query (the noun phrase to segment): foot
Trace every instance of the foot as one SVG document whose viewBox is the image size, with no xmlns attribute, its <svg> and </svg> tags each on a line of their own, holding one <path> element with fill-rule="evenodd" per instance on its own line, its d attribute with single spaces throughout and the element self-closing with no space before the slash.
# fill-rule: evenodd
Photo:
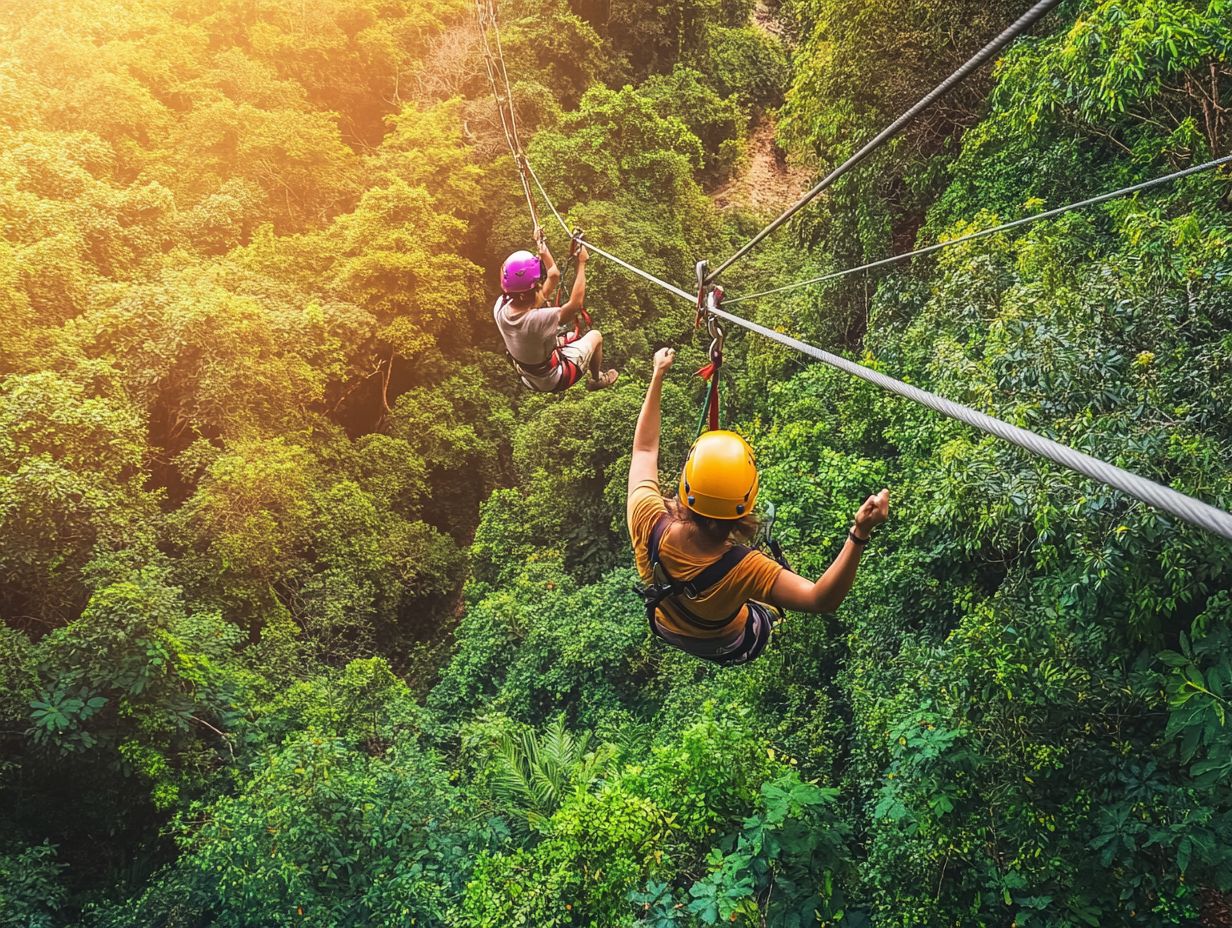
<svg viewBox="0 0 1232 928">
<path fill-rule="evenodd" d="M 619 372 L 614 369 L 609 369 L 601 375 L 599 379 L 587 382 L 587 389 L 592 390 L 597 390 L 606 388 L 615 384 L 619 376 Z"/>
</svg>

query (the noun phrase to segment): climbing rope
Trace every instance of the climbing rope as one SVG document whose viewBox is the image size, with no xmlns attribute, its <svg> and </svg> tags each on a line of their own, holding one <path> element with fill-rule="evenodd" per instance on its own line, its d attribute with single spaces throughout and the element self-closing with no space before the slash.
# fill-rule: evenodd
<svg viewBox="0 0 1232 928">
<path fill-rule="evenodd" d="M 1007 45 L 1022 34 L 1060 2 L 1060 0 L 1040 0 L 1033 7 L 935 88 L 823 179 L 799 200 L 710 273 L 705 282 L 713 283 L 721 273 L 747 254 L 760 242 L 779 228 L 821 193 L 862 162 L 877 149 L 896 136 L 917 116 L 944 96 Z"/>
<path fill-rule="evenodd" d="M 694 296 L 648 272 L 629 263 L 600 247 L 584 236 L 577 236 L 575 241 L 627 271 L 676 295 L 692 301 L 696 300 Z M 550 211 L 565 233 L 573 237 L 568 224 L 556 208 L 528 158 L 525 163 L 531 177 Z"/>
<path fill-rule="evenodd" d="M 495 0 L 475 0 L 485 66 L 503 132 L 517 169 L 534 228 L 540 229 L 539 217 L 527 175 L 528 164 L 517 131 L 516 112 L 511 85 L 503 56 Z M 495 52 L 488 37 L 489 29 L 495 39 Z M 499 84 L 503 84 L 503 94 Z"/>
<path fill-rule="evenodd" d="M 758 292 L 727 299 L 725 305 L 732 305 L 794 290 L 933 253 L 944 248 L 983 238 L 1039 221 L 1054 218 L 1069 212 L 1103 203 L 1149 189 L 1232 162 L 1232 154 L 1143 182 L 1063 206 L 950 239 L 906 253 L 896 255 L 858 266 Z"/>
</svg>

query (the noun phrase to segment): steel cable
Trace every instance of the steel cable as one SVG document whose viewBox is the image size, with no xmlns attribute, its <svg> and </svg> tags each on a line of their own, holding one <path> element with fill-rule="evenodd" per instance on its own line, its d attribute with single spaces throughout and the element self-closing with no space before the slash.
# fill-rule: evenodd
<svg viewBox="0 0 1232 928">
<path fill-rule="evenodd" d="M 724 304 L 732 305 L 794 290 L 933 253 L 944 248 L 979 239 L 1035 222 L 1056 217 L 1071 211 L 1095 205 L 1161 185 L 1190 175 L 1232 162 L 1232 154 L 1114 191 L 964 235 L 909 252 L 892 256 L 855 267 L 755 293 L 727 298 Z"/>
<path fill-rule="evenodd" d="M 483 50 L 485 68 L 497 107 L 500 123 L 516 167 L 533 224 L 539 226 L 539 216 L 526 175 L 526 160 L 517 131 L 515 109 L 510 81 L 504 61 L 494 0 L 477 0 L 476 7 Z M 490 27 L 496 40 L 496 53 L 494 54 L 487 35 Z M 503 79 L 505 93 L 501 93 L 498 84 L 498 73 Z"/>
<path fill-rule="evenodd" d="M 805 206 L 884 144 L 897 135 L 919 114 L 945 95 L 1057 5 L 1061 0 L 1040 0 L 1033 7 L 940 84 L 823 179 L 799 200 L 710 273 L 706 279 L 707 283 L 713 283 L 719 275 L 780 227 Z"/>
<path fill-rule="evenodd" d="M 711 311 L 714 315 L 851 375 L 1018 446 L 1032 453 L 1105 484 L 1198 527 L 1232 541 L 1232 514 L 1170 488 L 1037 434 L 932 393 L 910 385 L 716 307 Z"/>
<path fill-rule="evenodd" d="M 697 300 L 695 296 L 626 261 L 598 246 L 583 235 L 576 239 L 590 250 L 635 275 L 693 303 Z M 529 160 L 527 158 L 526 166 L 545 203 L 567 236 L 573 238 L 569 225 L 556 208 Z"/>
<path fill-rule="evenodd" d="M 905 383 L 712 305 L 707 310 L 710 314 L 790 348 L 806 356 L 1015 445 L 1035 455 L 1109 486 L 1198 527 L 1232 541 L 1232 514 L 1192 497 L 1028 430 L 1008 423 L 967 406 Z M 580 237 L 582 244 L 626 270 L 695 306 L 697 297 L 620 258 Z M 567 236 L 574 237 L 527 158 L 525 164 L 545 203 Z M 1195 172 L 1230 159 L 1226 158 L 1179 172 L 1177 176 Z M 1162 183 L 1171 177 L 1147 181 L 1136 190 Z M 1089 201 L 1096 202 L 1111 198 L 1113 194 L 1104 194 Z"/>
</svg>

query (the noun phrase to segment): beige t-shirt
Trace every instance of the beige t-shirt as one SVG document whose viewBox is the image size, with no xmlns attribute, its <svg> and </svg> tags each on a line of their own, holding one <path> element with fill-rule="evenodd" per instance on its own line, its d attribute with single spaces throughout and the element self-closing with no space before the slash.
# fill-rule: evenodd
<svg viewBox="0 0 1232 928">
<path fill-rule="evenodd" d="M 661 627 L 680 636 L 690 638 L 728 638 L 742 628 L 747 619 L 746 603 L 751 600 L 766 601 L 783 567 L 765 554 L 756 550 L 747 556 L 720 581 L 688 604 L 689 610 L 701 619 L 719 621 L 739 610 L 729 623 L 717 629 L 704 629 L 688 623 L 676 614 L 669 600 L 660 605 L 657 615 Z M 628 497 L 627 518 L 638 571 L 644 582 L 653 580 L 648 550 L 651 532 L 661 515 L 668 511 L 656 480 L 645 480 L 635 486 Z M 683 536 L 678 526 L 670 526 L 660 539 L 659 561 L 674 579 L 687 583 L 722 556 L 697 556 L 676 541 Z"/>
<path fill-rule="evenodd" d="M 537 365 L 547 360 L 556 348 L 560 314 L 560 307 L 547 307 L 519 312 L 502 296 L 495 305 L 493 311 L 494 319 L 507 349 L 516 361 L 529 366 Z M 555 387 L 561 375 L 561 368 L 557 366 L 542 377 L 533 377 L 523 372 L 523 377 L 538 390 L 549 392 Z"/>
</svg>

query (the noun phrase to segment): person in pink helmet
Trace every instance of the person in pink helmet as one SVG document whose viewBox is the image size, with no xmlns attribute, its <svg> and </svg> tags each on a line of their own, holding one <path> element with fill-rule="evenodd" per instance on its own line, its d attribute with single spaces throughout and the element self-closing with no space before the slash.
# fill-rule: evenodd
<svg viewBox="0 0 1232 928">
<path fill-rule="evenodd" d="M 495 305 L 493 314 L 507 351 L 523 383 L 538 392 L 562 392 L 580 380 L 584 370 L 589 373 L 587 388 L 593 390 L 612 386 L 620 376 L 615 369 L 602 370 L 602 334 L 594 328 L 576 341 L 566 343 L 558 334 L 561 326 L 569 324 L 584 307 L 588 253 L 584 247 L 577 253 L 577 270 L 569 299 L 559 307 L 545 307 L 549 294 L 554 292 L 560 279 L 560 272 L 545 242 L 537 229 L 538 255 L 525 251 L 515 252 L 506 259 L 501 270 L 502 294 Z"/>
</svg>

